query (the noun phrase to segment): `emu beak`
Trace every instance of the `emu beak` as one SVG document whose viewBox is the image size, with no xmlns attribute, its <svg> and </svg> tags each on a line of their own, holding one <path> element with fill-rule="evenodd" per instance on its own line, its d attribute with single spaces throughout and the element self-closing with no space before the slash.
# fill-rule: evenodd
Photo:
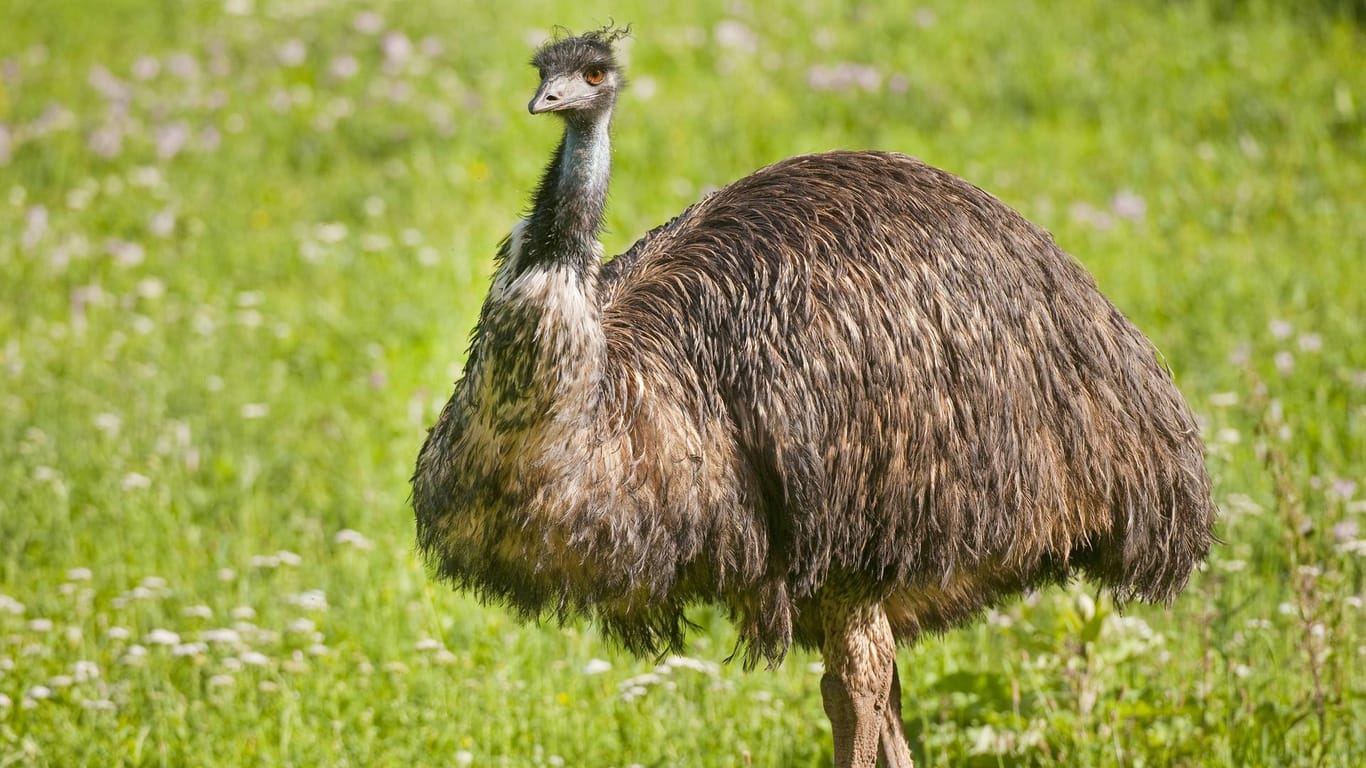
<svg viewBox="0 0 1366 768">
<path fill-rule="evenodd" d="M 543 80 L 533 99 L 529 102 L 528 109 L 531 114 L 536 114 L 567 109 L 582 101 L 592 98 L 596 92 L 594 88 L 575 75 L 557 75 Z"/>
</svg>

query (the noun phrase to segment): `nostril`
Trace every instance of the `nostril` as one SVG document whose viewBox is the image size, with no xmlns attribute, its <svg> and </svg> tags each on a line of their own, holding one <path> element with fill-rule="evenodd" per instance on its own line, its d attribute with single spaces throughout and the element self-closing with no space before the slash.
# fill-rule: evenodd
<svg viewBox="0 0 1366 768">
<path fill-rule="evenodd" d="M 545 94 L 545 101 L 551 101 L 551 102 L 560 100 L 558 96 L 554 94 Z"/>
</svg>

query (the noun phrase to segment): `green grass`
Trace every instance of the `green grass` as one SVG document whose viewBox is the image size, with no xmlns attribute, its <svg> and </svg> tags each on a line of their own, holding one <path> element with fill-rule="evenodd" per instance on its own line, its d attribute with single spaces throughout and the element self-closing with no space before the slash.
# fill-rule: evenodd
<svg viewBox="0 0 1366 768">
<path fill-rule="evenodd" d="M 590 625 L 527 627 L 430 582 L 414 555 L 406 482 L 420 441 L 457 374 L 498 242 L 515 221 L 557 135 L 554 121 L 528 117 L 530 43 L 558 22 L 573 28 L 632 21 L 631 90 L 620 107 L 607 250 L 614 253 L 709 189 L 791 154 L 846 146 L 907 151 L 975 181 L 1050 229 L 1163 351 L 1206 428 L 1224 542 L 1171 610 L 1134 606 L 1121 618 L 1083 587 L 1034 595 L 973 625 L 901 653 L 907 725 L 917 757 L 932 765 L 1362 765 L 1366 756 L 1366 627 L 1362 604 L 1366 522 L 1366 41 L 1350 3 L 1098 2 L 709 4 L 583 3 L 552 12 L 524 0 L 477 3 L 6 0 L 0 34 L 0 765 L 822 765 L 831 757 L 813 657 L 797 652 L 775 673 L 720 666 L 735 638 L 720 614 L 698 608 L 686 661 L 633 660 L 602 644 Z"/>
</svg>

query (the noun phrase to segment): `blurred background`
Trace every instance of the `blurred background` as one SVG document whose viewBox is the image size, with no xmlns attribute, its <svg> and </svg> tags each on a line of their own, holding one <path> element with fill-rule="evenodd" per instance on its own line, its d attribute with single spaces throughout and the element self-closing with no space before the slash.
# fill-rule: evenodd
<svg viewBox="0 0 1366 768">
<path fill-rule="evenodd" d="M 816 658 L 795 652 L 777 673 L 722 665 L 735 639 L 721 614 L 698 606 L 687 656 L 637 661 L 601 644 L 589 624 L 526 626 L 429 581 L 413 552 L 407 481 L 422 437 L 458 376 L 498 242 L 517 220 L 557 138 L 558 122 L 525 113 L 537 81 L 527 59 L 558 25 L 577 31 L 614 21 L 634 28 L 622 47 L 632 83 L 617 111 L 606 251 L 614 254 L 709 190 L 792 154 L 838 148 L 901 150 L 968 178 L 1047 228 L 1162 351 L 1204 425 L 1225 540 L 1172 609 L 1133 606 L 1122 616 L 1085 586 L 1032 595 L 967 628 L 901 653 L 906 725 L 917 757 L 935 765 L 1360 765 L 1366 758 L 1366 626 L 1362 605 L 1366 512 L 1366 61 L 1360 1 L 918 2 L 485 3 L 366 0 L 0 0 L 0 765 L 824 765 L 831 761 Z"/>
</svg>

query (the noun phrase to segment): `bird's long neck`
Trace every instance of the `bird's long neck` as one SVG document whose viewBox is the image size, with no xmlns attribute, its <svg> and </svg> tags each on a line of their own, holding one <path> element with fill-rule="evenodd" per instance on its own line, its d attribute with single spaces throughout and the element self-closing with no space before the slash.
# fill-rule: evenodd
<svg viewBox="0 0 1366 768">
<path fill-rule="evenodd" d="M 526 223 L 517 273 L 535 267 L 563 266 L 582 279 L 595 279 L 601 251 L 598 244 L 610 178 L 610 110 L 592 116 L 567 118 L 563 136 L 544 175 L 536 193 L 532 212 Z"/>
<path fill-rule="evenodd" d="M 596 290 L 601 251 L 597 236 L 601 226 L 610 170 L 609 115 L 596 120 L 567 120 L 565 132 L 536 193 L 533 211 L 508 237 L 478 328 L 465 386 L 479 408 L 486 410 L 491 422 L 510 432 L 548 421 L 569 428 L 588 422 L 595 408 L 606 359 L 606 347 Z"/>
</svg>

